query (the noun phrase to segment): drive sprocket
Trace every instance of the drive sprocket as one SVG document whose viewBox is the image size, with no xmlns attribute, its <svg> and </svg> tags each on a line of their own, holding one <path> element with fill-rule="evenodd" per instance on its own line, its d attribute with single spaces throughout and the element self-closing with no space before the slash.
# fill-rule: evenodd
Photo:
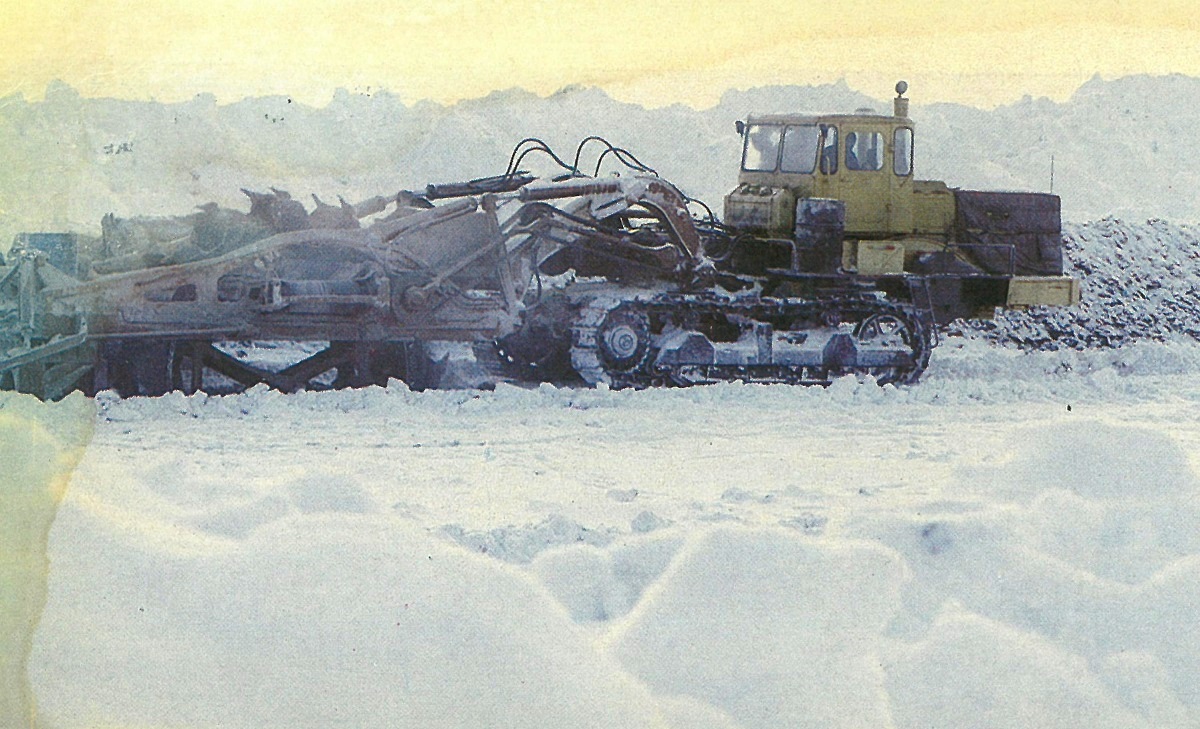
<svg viewBox="0 0 1200 729">
<path fill-rule="evenodd" d="M 652 337 L 648 318 L 637 301 L 612 302 L 594 301 L 582 306 L 573 329 L 571 353 L 572 366 L 585 382 L 593 386 L 602 383 L 618 388 L 638 384 L 651 351 Z"/>
</svg>

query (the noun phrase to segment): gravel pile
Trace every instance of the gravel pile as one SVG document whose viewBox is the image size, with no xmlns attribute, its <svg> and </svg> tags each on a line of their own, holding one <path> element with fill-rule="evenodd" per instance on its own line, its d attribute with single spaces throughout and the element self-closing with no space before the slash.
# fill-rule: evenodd
<svg viewBox="0 0 1200 729">
<path fill-rule="evenodd" d="M 1200 339 L 1200 227 L 1152 220 L 1136 225 L 1112 218 L 1080 224 L 1065 224 L 1063 234 L 1066 272 L 1083 281 L 1083 301 L 1079 306 L 1068 308 L 1038 308 L 1027 311 L 1001 311 L 994 320 L 960 321 L 948 325 L 946 334 L 974 339 L 983 338 L 999 344 L 1027 349 L 1046 350 L 1118 347 L 1137 340 L 1167 340 L 1185 337 Z"/>
</svg>

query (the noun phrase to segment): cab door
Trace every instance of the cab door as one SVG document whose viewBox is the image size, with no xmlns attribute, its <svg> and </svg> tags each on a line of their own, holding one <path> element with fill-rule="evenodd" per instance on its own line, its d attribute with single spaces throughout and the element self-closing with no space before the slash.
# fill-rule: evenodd
<svg viewBox="0 0 1200 729">
<path fill-rule="evenodd" d="M 892 170 L 888 229 L 891 234 L 898 235 L 912 234 L 914 228 L 913 165 L 913 129 L 909 125 L 893 128 L 891 135 L 891 152 L 888 163 Z"/>
<path fill-rule="evenodd" d="M 841 169 L 838 175 L 839 196 L 846 204 L 846 232 L 859 235 L 886 234 L 890 229 L 892 187 L 894 175 L 890 157 L 888 139 L 881 128 L 847 124 L 842 127 L 842 144 L 843 150 Z"/>
</svg>

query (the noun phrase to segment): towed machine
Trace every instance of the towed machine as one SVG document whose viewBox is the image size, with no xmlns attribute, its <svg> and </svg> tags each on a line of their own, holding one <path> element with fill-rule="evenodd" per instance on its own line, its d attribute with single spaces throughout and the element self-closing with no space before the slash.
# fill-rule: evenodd
<svg viewBox="0 0 1200 729">
<path fill-rule="evenodd" d="M 244 388 L 261 383 L 283 390 L 405 381 L 415 388 L 436 386 L 445 342 L 471 347 L 478 364 L 497 378 L 624 387 L 701 384 L 724 380 L 821 385 L 848 374 L 900 385 L 915 383 L 927 365 L 939 326 L 959 317 L 991 316 L 997 307 L 1062 306 L 1079 302 L 1079 283 L 1063 274 L 1058 197 L 1047 194 L 959 190 L 913 177 L 914 130 L 901 81 L 892 114 L 756 115 L 736 125 L 743 142 L 738 184 L 725 198 L 723 219 L 663 179 L 628 151 L 589 136 L 568 164 L 538 139 L 522 140 L 501 175 L 332 206 L 315 197 L 312 210 L 282 190 L 248 191 L 249 213 L 208 204 L 187 217 L 104 219 L 100 238 L 68 233 L 21 233 L 0 268 L 0 386 L 52 399 L 78 388 L 90 394 L 110 388 L 123 396 Z M 304 356 L 278 367 L 241 355 L 233 342 L 295 343 Z M 557 178 L 537 179 L 520 169 L 529 154 L 544 154 L 564 169 Z M 580 171 L 581 155 L 589 143 L 602 148 L 592 176 Z M 598 176 L 609 156 L 624 166 L 621 175 Z"/>
</svg>

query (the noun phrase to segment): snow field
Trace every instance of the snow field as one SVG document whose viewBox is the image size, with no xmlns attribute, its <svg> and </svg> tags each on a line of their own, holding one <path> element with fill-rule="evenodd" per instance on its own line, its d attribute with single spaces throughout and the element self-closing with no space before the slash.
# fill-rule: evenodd
<svg viewBox="0 0 1200 729">
<path fill-rule="evenodd" d="M 50 567 L 46 548 L 56 511 L 92 431 L 94 408 L 82 397 L 74 396 L 49 406 L 30 398 L 12 397 L 0 394 L 0 726 L 28 726 L 35 710 L 27 669 L 38 622 L 47 597 Z"/>
<path fill-rule="evenodd" d="M 394 519 L 327 514 L 275 521 L 234 542 L 205 553 L 179 545 L 151 547 L 77 506 L 59 514 L 83 549 L 76 559 L 56 559 L 55 571 L 75 578 L 70 595 L 55 595 L 67 604 L 44 618 L 42 632 L 89 630 L 53 658 L 54 675 L 35 676 L 43 711 L 52 725 L 253 726 L 660 726 L 647 692 L 596 651 L 534 583 L 507 566 L 463 552 Z"/>
<path fill-rule="evenodd" d="M 402 386 L 284 396 L 264 389 L 227 397 L 101 398 L 98 430 L 53 526 L 50 593 L 31 663 L 32 682 L 46 726 L 435 726 L 892 727 L 1192 727 L 1200 720 L 1200 652 L 1197 514 L 1195 345 L 1146 343 L 1111 351 L 1014 353 L 976 341 L 940 348 L 927 381 L 906 390 L 844 380 L 824 389 L 728 385 L 642 392 L 501 387 L 494 392 L 411 392 Z"/>
</svg>

